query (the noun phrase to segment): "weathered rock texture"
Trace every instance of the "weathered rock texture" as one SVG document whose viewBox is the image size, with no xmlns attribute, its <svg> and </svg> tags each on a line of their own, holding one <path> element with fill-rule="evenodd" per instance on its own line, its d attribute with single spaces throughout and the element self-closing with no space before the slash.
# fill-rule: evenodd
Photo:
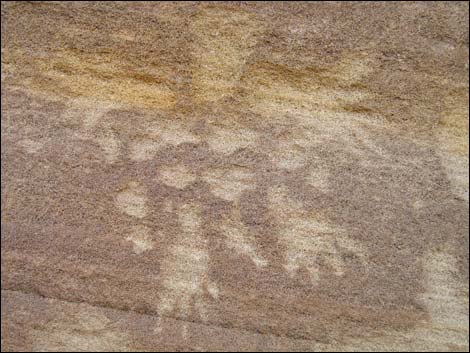
<svg viewBox="0 0 470 353">
<path fill-rule="evenodd" d="M 334 3 L 280 3 L 2 2 L 2 124 L 1 128 L 2 350 L 452 350 L 468 350 L 468 113 L 468 2 Z"/>
</svg>

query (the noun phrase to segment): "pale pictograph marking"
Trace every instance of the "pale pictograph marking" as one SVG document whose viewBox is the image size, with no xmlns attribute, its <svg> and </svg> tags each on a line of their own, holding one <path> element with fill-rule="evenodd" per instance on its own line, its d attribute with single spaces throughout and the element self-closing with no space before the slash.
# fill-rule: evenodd
<svg viewBox="0 0 470 353">
<path fill-rule="evenodd" d="M 252 182 L 254 176 L 251 172 L 238 167 L 234 167 L 227 169 L 214 169 L 206 171 L 201 178 L 210 185 L 210 190 L 214 195 L 227 201 L 237 201 L 238 199 L 245 190 L 253 189 L 254 186 Z"/>
<path fill-rule="evenodd" d="M 132 142 L 130 148 L 130 158 L 135 161 L 140 161 L 149 160 L 155 157 L 156 153 L 163 148 L 167 146 L 175 147 L 184 143 L 195 143 L 199 142 L 199 138 L 188 129 L 187 126 L 180 122 L 176 121 L 160 121 L 156 122 L 152 122 L 145 130 L 145 136 L 143 139 Z"/>
<path fill-rule="evenodd" d="M 175 166 L 170 166 L 162 167 L 158 172 L 158 176 L 156 180 L 162 182 L 166 185 L 180 189 L 183 189 L 190 184 L 194 182 L 196 178 L 190 170 L 183 165 L 177 165 Z"/>
<path fill-rule="evenodd" d="M 195 203 L 183 205 L 178 211 L 180 227 L 181 231 L 168 250 L 167 254 L 162 262 L 161 268 L 162 288 L 160 292 L 159 315 L 166 316 L 172 314 L 178 317 L 186 318 L 190 313 L 191 306 L 203 321 L 207 320 L 207 311 L 206 304 L 204 300 L 204 294 L 207 293 L 215 299 L 220 295 L 216 284 L 210 281 L 208 274 L 209 255 L 207 249 L 207 244 L 201 233 L 201 218 L 199 205 Z"/>
<path fill-rule="evenodd" d="M 135 182 L 130 182 L 126 187 L 117 194 L 115 201 L 116 206 L 124 213 L 130 216 L 135 217 L 140 219 L 145 217 L 147 214 L 147 207 L 146 203 L 147 199 L 145 189 L 139 183 Z"/>
<path fill-rule="evenodd" d="M 258 138 L 258 134 L 254 130 L 213 127 L 211 135 L 208 137 L 207 141 L 211 149 L 224 154 L 230 154 L 241 148 L 254 147 Z"/>
<path fill-rule="evenodd" d="M 119 157 L 120 151 L 120 142 L 112 132 L 108 131 L 104 131 L 100 136 L 95 139 L 101 148 L 107 162 L 109 163 L 113 163 L 117 161 Z"/>
<path fill-rule="evenodd" d="M 151 236 L 151 229 L 148 227 L 143 225 L 139 225 L 133 227 L 130 233 L 125 239 L 133 244 L 133 249 L 134 253 L 139 254 L 149 250 L 153 249 L 154 245 Z"/>
<path fill-rule="evenodd" d="M 248 256 L 257 267 L 266 267 L 269 262 L 257 253 L 255 238 L 249 234 L 249 230 L 247 228 L 240 220 L 239 210 L 235 210 L 233 213 L 233 219 L 227 219 L 223 221 L 220 227 L 221 231 L 225 235 L 227 247 L 236 251 L 240 255 Z"/>
<path fill-rule="evenodd" d="M 29 139 L 26 139 L 19 141 L 18 144 L 25 149 L 26 152 L 30 154 L 34 154 L 38 152 L 42 149 L 43 145 L 41 142 Z"/>
<path fill-rule="evenodd" d="M 272 187 L 269 194 L 270 207 L 280 226 L 279 239 L 286 249 L 285 262 L 284 268 L 292 277 L 301 269 L 306 269 L 314 282 L 320 278 L 319 260 L 323 260 L 335 276 L 344 276 L 346 268 L 341 255 L 341 249 L 353 252 L 361 262 L 365 264 L 366 254 L 359 243 L 349 238 L 344 230 L 330 224 L 319 215 L 305 212 L 300 202 L 289 197 L 287 190 L 283 187 Z"/>
</svg>

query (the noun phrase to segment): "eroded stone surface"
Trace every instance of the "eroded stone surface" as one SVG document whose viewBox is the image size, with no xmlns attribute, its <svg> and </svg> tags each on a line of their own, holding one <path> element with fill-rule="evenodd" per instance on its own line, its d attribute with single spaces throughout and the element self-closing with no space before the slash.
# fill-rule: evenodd
<svg viewBox="0 0 470 353">
<path fill-rule="evenodd" d="M 290 350 L 294 351 L 347 350 L 468 350 L 468 5 L 464 3 L 309 3 L 120 3 L 2 2 L 2 350 Z"/>
</svg>

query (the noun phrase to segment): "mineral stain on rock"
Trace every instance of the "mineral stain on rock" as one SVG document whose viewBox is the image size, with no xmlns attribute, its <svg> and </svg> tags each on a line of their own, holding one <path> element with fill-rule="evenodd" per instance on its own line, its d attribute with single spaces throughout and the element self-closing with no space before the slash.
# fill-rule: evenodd
<svg viewBox="0 0 470 353">
<path fill-rule="evenodd" d="M 2 350 L 142 351 L 147 350 L 289 350 L 468 350 L 468 4 L 463 2 L 420 3 L 180 2 L 2 2 Z"/>
</svg>

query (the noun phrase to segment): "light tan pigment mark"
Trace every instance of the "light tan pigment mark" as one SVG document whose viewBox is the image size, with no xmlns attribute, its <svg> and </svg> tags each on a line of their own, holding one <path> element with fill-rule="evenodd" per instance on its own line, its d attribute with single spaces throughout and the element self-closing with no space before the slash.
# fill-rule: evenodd
<svg viewBox="0 0 470 353">
<path fill-rule="evenodd" d="M 129 182 L 129 184 L 122 190 L 118 193 L 115 199 L 115 203 L 119 210 L 128 215 L 133 217 L 140 218 L 144 218 L 147 213 L 147 208 L 146 203 L 147 199 L 145 189 L 136 182 Z"/>
<path fill-rule="evenodd" d="M 297 127 L 282 136 L 278 137 L 278 145 L 273 154 L 273 161 L 281 168 L 294 169 L 308 164 L 311 175 L 305 181 L 313 186 L 318 183 L 325 185 L 329 172 L 321 159 L 311 153 L 311 149 L 331 142 L 333 136 L 334 142 L 341 142 L 341 148 L 358 157 L 358 163 L 365 168 L 381 168 L 385 167 L 402 168 L 404 167 L 396 162 L 397 156 L 384 149 L 374 132 L 395 129 L 396 126 L 379 117 L 372 119 L 365 114 L 342 111 L 332 111 L 325 110 L 312 112 L 311 114 L 299 113 L 295 117 Z M 410 155 L 404 163 L 409 162 L 413 163 L 415 156 Z M 288 153 L 293 148 L 288 146 L 293 146 L 298 153 Z M 284 151 L 280 146 L 287 146 Z M 319 184 L 315 187 L 322 188 Z"/>
<path fill-rule="evenodd" d="M 287 190 L 283 187 L 275 187 L 270 189 L 269 198 L 270 206 L 274 215 L 280 226 L 279 240 L 286 248 L 285 268 L 292 277 L 301 269 L 306 269 L 314 282 L 320 278 L 319 260 L 324 261 L 334 275 L 339 276 L 344 275 L 346 268 L 341 256 L 341 250 L 351 251 L 365 264 L 366 254 L 361 245 L 346 236 L 344 231 L 325 221 L 320 215 L 304 212 L 301 203 L 288 196 Z"/>
<path fill-rule="evenodd" d="M 329 190 L 329 181 L 328 181 L 330 174 L 327 168 L 317 164 L 310 167 L 308 175 L 306 179 L 307 184 L 312 186 L 319 190 L 325 192 Z"/>
<path fill-rule="evenodd" d="M 67 103 L 68 107 L 64 113 L 64 119 L 71 122 L 80 122 L 86 132 L 92 132 L 95 127 L 99 122 L 101 118 L 104 114 L 112 109 L 116 109 L 122 107 L 118 104 L 96 99 L 92 97 L 78 97 L 69 99 Z"/>
<path fill-rule="evenodd" d="M 254 175 L 250 172 L 240 167 L 232 167 L 227 169 L 216 169 L 208 171 L 203 175 L 203 180 L 207 182 L 210 186 L 211 192 L 216 196 L 228 201 L 236 201 L 245 190 L 253 189 L 253 184 L 252 182 Z"/>
<path fill-rule="evenodd" d="M 211 149 L 224 154 L 228 154 L 232 153 L 241 148 L 252 147 L 256 145 L 256 141 L 258 137 L 255 131 L 251 130 L 236 128 L 220 127 L 214 126 L 212 129 L 212 134 L 208 137 L 207 141 Z"/>
<path fill-rule="evenodd" d="M 164 167 L 159 170 L 157 180 L 162 182 L 166 185 L 180 189 L 183 189 L 190 184 L 196 180 L 196 177 L 183 165 L 177 165 L 175 166 L 170 166 Z"/>
<path fill-rule="evenodd" d="M 306 157 L 308 156 L 307 149 L 299 144 L 298 141 L 292 141 L 281 139 L 278 143 L 275 149 L 271 155 L 272 160 L 279 168 L 286 169 L 294 169 L 299 168 L 305 165 L 306 161 Z"/>
<path fill-rule="evenodd" d="M 43 146 L 43 142 L 42 144 L 41 142 L 29 139 L 26 139 L 19 141 L 18 144 L 25 149 L 27 153 L 34 154 L 38 152 Z"/>
<path fill-rule="evenodd" d="M 141 140 L 132 142 L 130 149 L 130 156 L 132 160 L 141 161 L 152 159 L 160 149 L 166 146 L 172 146 L 174 147 L 184 143 L 195 143 L 199 142 L 199 138 L 189 130 L 187 126 L 181 122 L 175 121 L 156 121 L 146 128 L 146 136 Z"/>
<path fill-rule="evenodd" d="M 162 287 L 160 293 L 160 302 L 158 308 L 159 315 L 166 316 L 172 314 L 180 318 L 187 318 L 191 312 L 196 313 L 203 321 L 207 320 L 207 311 L 204 299 L 205 292 L 215 299 L 218 297 L 218 290 L 216 284 L 209 279 L 208 274 L 209 255 L 207 251 L 207 244 L 201 233 L 201 218 L 199 206 L 193 203 L 184 205 L 180 208 L 178 213 L 181 232 L 174 241 L 161 265 L 161 269 Z M 193 304 L 194 310 L 190 309 Z"/>
<path fill-rule="evenodd" d="M 80 124 L 81 130 L 76 134 L 79 139 L 86 140 L 91 140 L 95 142 L 99 145 L 104 157 L 105 161 L 109 163 L 114 163 L 118 161 L 121 150 L 121 143 L 116 135 L 109 126 L 104 126 L 96 127 L 99 123 L 102 117 L 110 110 L 120 107 L 120 104 L 89 97 L 77 97 L 68 100 L 68 107 L 63 114 L 63 119 L 71 125 Z"/>
<path fill-rule="evenodd" d="M 157 152 L 161 147 L 161 143 L 149 139 L 145 139 L 137 142 L 132 142 L 130 148 L 130 158 L 135 161 L 142 161 L 152 159 Z"/>
<path fill-rule="evenodd" d="M 151 229 L 148 227 L 143 225 L 133 226 L 131 233 L 126 237 L 126 241 L 132 242 L 133 246 L 133 250 L 136 254 L 140 254 L 146 251 L 153 249 L 153 242 L 151 236 Z"/>
<path fill-rule="evenodd" d="M 220 227 L 223 235 L 225 235 L 228 248 L 235 250 L 239 255 L 246 256 L 258 267 L 265 267 L 268 263 L 266 259 L 257 254 L 256 241 L 247 228 L 240 220 L 240 215 L 238 209 L 233 211 L 232 219 L 227 219 L 223 221 Z"/>
<path fill-rule="evenodd" d="M 199 142 L 199 138 L 194 134 L 190 130 L 187 125 L 180 121 L 173 120 L 169 121 L 163 121 L 155 122 L 149 126 L 147 130 L 149 135 L 153 138 L 160 140 L 164 145 L 177 146 L 184 143 L 195 143 Z"/>
<path fill-rule="evenodd" d="M 99 144 L 107 162 L 109 163 L 113 163 L 117 161 L 119 156 L 120 150 L 120 143 L 114 133 L 110 131 L 103 131 L 100 136 L 96 138 L 96 142 Z"/>
<path fill-rule="evenodd" d="M 193 88 L 195 101 L 199 103 L 216 101 L 233 94 L 243 70 L 247 57 L 249 56 L 263 31 L 263 25 L 252 15 L 240 9 L 208 7 L 200 11 L 191 25 L 191 31 L 195 34 L 196 38 L 192 53 L 194 59 Z"/>
</svg>

